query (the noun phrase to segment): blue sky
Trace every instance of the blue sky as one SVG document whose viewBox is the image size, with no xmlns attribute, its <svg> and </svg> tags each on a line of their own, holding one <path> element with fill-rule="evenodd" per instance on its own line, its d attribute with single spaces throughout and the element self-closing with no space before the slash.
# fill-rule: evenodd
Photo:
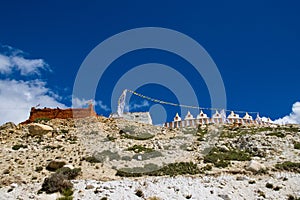
<svg viewBox="0 0 300 200">
<path fill-rule="evenodd" d="M 188 2 L 178 1 L 151 1 L 147 2 L 135 1 L 109 1 L 105 2 L 97 1 L 13 1 L 1 1 L 0 16 L 0 45 L 0 90 L 1 122 L 14 120 L 19 122 L 28 116 L 30 107 L 39 104 L 46 106 L 71 106 L 72 89 L 77 72 L 88 53 L 100 43 L 106 39 L 120 32 L 139 27 L 162 27 L 175 30 L 187 35 L 195 40 L 204 47 L 217 65 L 225 85 L 227 100 L 227 108 L 235 110 L 259 111 L 261 115 L 276 119 L 284 117 L 293 122 L 300 122 L 299 96 L 300 52 L 300 3 L 296 1 L 252 1 L 248 3 L 237 1 L 192 1 Z M 132 52 L 122 56 L 111 64 L 99 83 L 95 101 L 98 102 L 96 108 L 98 113 L 107 116 L 110 112 L 110 101 L 114 83 L 127 71 L 137 65 L 152 62 L 162 63 L 178 69 L 183 66 L 186 70 L 180 71 L 191 83 L 201 99 L 201 106 L 210 107 L 210 98 L 205 84 L 201 77 L 195 76 L 188 63 L 174 55 L 163 51 L 150 49 Z M 155 84 L 142 86 L 137 91 L 150 96 L 176 102 L 174 94 L 165 87 Z M 130 99 L 132 110 L 148 110 L 152 103 L 146 104 L 139 98 Z M 168 113 L 168 121 L 177 110 L 173 108 L 166 108 Z M 147 105 L 141 108 L 133 105 Z M 118 66 L 127 66 L 120 70 Z M 19 118 L 15 119 L 16 114 Z"/>
</svg>

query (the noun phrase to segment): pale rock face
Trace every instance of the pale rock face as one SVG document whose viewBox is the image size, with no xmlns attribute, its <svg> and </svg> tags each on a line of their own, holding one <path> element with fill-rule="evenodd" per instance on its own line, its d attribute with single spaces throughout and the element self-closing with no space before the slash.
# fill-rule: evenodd
<svg viewBox="0 0 300 200">
<path fill-rule="evenodd" d="M 30 124 L 30 126 L 28 128 L 30 135 L 34 136 L 36 135 L 40 135 L 38 136 L 44 135 L 54 130 L 53 129 L 53 128 L 47 125 L 36 123 L 32 123 L 34 124 Z"/>
<path fill-rule="evenodd" d="M 128 113 L 123 113 L 122 117 L 127 120 L 143 123 L 150 124 L 152 124 L 152 119 L 149 112 L 126 112 Z"/>
<path fill-rule="evenodd" d="M 266 168 L 265 166 L 257 161 L 253 160 L 251 160 L 246 168 L 248 171 L 257 172 L 261 170 L 265 170 Z"/>
</svg>

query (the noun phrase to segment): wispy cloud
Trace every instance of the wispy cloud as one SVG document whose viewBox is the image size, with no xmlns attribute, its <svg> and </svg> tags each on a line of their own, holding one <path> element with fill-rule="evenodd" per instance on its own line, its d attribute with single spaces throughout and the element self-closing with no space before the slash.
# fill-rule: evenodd
<svg viewBox="0 0 300 200">
<path fill-rule="evenodd" d="M 140 103 L 131 103 L 128 105 L 126 105 L 124 110 L 126 111 L 124 112 L 127 112 L 133 109 L 136 110 L 134 109 L 138 109 L 148 107 L 150 106 L 149 102 L 146 100 L 144 100 Z"/>
<path fill-rule="evenodd" d="M 293 104 L 292 108 L 292 112 L 288 115 L 274 121 L 275 123 L 280 124 L 300 124 L 300 102 L 297 102 Z"/>
<path fill-rule="evenodd" d="M 99 106 L 102 110 L 106 111 L 110 111 L 110 108 L 106 105 L 100 100 L 97 101 L 93 100 L 86 100 L 88 99 L 74 97 L 72 100 L 72 106 L 74 107 L 78 107 L 80 108 L 85 107 L 90 103 L 91 103 L 96 106 Z"/>
<path fill-rule="evenodd" d="M 51 95 L 50 89 L 46 87 L 46 83 L 39 80 L 26 81 L 10 80 L 0 80 L 0 113 L 1 117 L 0 120 L 0 124 L 10 121 L 17 123 L 21 122 L 25 120 L 29 117 L 30 108 L 38 104 L 42 107 L 66 107 L 60 103 L 56 100 L 55 96 Z"/>
<path fill-rule="evenodd" d="M 15 48 L 6 45 L 2 45 L 0 49 L 4 50 L 0 54 L 0 73 L 6 75 L 8 75 L 15 71 L 19 72 L 21 74 L 20 75 L 24 76 L 36 74 L 40 74 L 41 70 L 49 69 L 49 67 L 47 63 L 42 59 L 33 59 L 25 58 L 25 53 L 22 51 L 18 49 L 13 49 Z"/>
</svg>

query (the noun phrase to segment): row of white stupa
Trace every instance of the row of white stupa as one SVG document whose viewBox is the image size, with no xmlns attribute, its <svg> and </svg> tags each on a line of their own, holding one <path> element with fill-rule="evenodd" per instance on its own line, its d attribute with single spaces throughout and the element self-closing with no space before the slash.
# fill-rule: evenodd
<svg viewBox="0 0 300 200">
<path fill-rule="evenodd" d="M 173 122 L 169 122 L 165 123 L 166 128 L 167 127 L 176 127 L 191 126 L 199 124 L 218 123 L 232 123 L 253 124 L 267 124 L 271 123 L 271 119 L 269 117 L 265 123 L 259 115 L 258 114 L 255 120 L 254 121 L 252 116 L 250 116 L 246 111 L 246 114 L 242 118 L 237 114 L 232 111 L 231 112 L 227 117 L 226 117 L 225 113 L 221 114 L 217 111 L 213 114 L 212 118 L 210 118 L 201 110 L 200 112 L 195 119 L 192 114 L 188 111 L 187 115 L 185 117 L 183 121 L 177 112 L 175 116 Z"/>
</svg>

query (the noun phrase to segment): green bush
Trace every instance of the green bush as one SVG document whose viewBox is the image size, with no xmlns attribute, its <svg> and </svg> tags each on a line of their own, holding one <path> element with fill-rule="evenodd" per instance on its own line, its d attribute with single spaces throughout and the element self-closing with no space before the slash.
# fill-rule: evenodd
<svg viewBox="0 0 300 200">
<path fill-rule="evenodd" d="M 76 178 L 79 174 L 81 172 L 81 168 L 77 168 L 71 169 L 67 167 L 63 167 L 59 169 L 55 172 L 58 173 L 65 175 L 67 178 L 68 179 L 70 180 Z"/>
<path fill-rule="evenodd" d="M 79 173 L 82 170 L 79 168 L 72 169 L 66 168 L 61 168 L 51 175 L 50 176 L 49 178 L 45 178 L 45 179 L 42 185 L 40 192 L 44 191 L 47 193 L 52 193 L 59 192 L 65 196 L 70 195 L 68 196 L 73 195 L 70 193 L 73 193 L 72 189 L 73 185 L 70 181 L 70 179 L 74 179 Z"/>
<path fill-rule="evenodd" d="M 285 134 L 281 132 L 272 132 L 265 135 L 270 136 L 274 136 L 282 138 L 286 137 L 285 136 Z"/>
<path fill-rule="evenodd" d="M 125 137 L 123 138 L 138 140 L 146 140 L 151 139 L 155 136 L 149 133 L 145 133 L 131 134 L 127 134 L 127 133 L 123 135 Z"/>
<path fill-rule="evenodd" d="M 142 198 L 144 197 L 144 195 L 142 191 L 143 190 L 138 189 L 137 191 L 136 189 L 135 195 Z"/>
<path fill-rule="evenodd" d="M 53 173 L 49 178 L 45 178 L 44 182 L 43 182 L 41 191 L 45 191 L 47 193 L 63 192 L 63 190 L 69 189 L 71 188 L 72 190 L 73 184 L 66 178 L 68 177 L 64 175 L 59 173 Z"/>
<path fill-rule="evenodd" d="M 145 167 L 143 168 L 124 168 L 117 170 L 116 176 L 126 177 L 139 177 L 144 175 L 153 176 L 162 176 L 166 175 L 173 176 L 188 174 L 193 175 L 201 173 L 201 171 L 198 167 L 197 164 L 195 164 L 191 162 L 181 162 L 179 163 L 171 163 L 161 168 L 156 167 L 156 170 L 154 165 L 150 169 L 150 167 L 145 165 Z M 148 168 L 149 169 L 144 169 L 144 168 Z"/>
<path fill-rule="evenodd" d="M 33 121 L 36 123 L 45 122 L 47 122 L 51 119 L 49 118 L 43 117 L 45 118 L 37 118 Z"/>
<path fill-rule="evenodd" d="M 288 200 L 300 200 L 300 197 L 296 197 L 292 195 L 288 195 Z"/>
<path fill-rule="evenodd" d="M 28 146 L 27 145 L 17 144 L 13 146 L 12 149 L 15 150 L 19 150 L 21 148 L 28 148 Z"/>
<path fill-rule="evenodd" d="M 61 193 L 63 195 L 66 197 L 72 196 L 73 194 L 73 190 L 70 188 L 66 189 L 63 189 Z"/>
<path fill-rule="evenodd" d="M 84 160 L 91 163 L 101 163 L 101 161 L 97 159 L 93 156 L 87 156 L 89 157 L 85 157 Z"/>
<path fill-rule="evenodd" d="M 232 150 L 225 152 L 223 152 L 219 149 L 215 147 L 208 153 L 208 154 L 204 156 L 204 163 L 213 163 L 215 167 L 223 168 L 227 167 L 230 163 L 231 160 L 240 161 L 246 161 L 251 159 L 251 155 L 248 153 L 243 151 L 237 150 Z"/>
<path fill-rule="evenodd" d="M 294 144 L 294 149 L 300 149 L 300 143 L 296 142 Z"/>
<path fill-rule="evenodd" d="M 275 167 L 277 169 L 287 171 L 298 173 L 300 173 L 300 163 L 296 163 L 288 161 L 284 161 L 286 162 L 276 164 Z"/>
</svg>

